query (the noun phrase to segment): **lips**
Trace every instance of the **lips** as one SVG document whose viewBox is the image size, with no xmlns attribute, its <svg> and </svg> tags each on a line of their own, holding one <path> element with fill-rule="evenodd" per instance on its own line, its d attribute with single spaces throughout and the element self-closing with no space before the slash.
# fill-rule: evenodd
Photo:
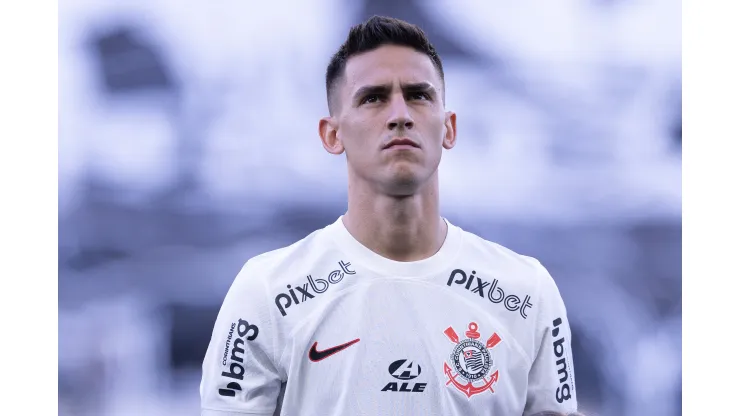
<svg viewBox="0 0 740 416">
<path fill-rule="evenodd" d="M 421 147 L 411 139 L 403 137 L 405 138 L 395 138 L 393 139 L 384 146 L 383 149 L 387 149 L 392 147 L 395 146 L 411 146 L 417 148 Z"/>
</svg>

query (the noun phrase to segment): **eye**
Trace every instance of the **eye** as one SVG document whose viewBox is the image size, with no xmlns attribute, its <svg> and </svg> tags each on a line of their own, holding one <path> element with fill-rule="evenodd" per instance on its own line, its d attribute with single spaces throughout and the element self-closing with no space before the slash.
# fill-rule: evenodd
<svg viewBox="0 0 740 416">
<path fill-rule="evenodd" d="M 360 104 L 370 104 L 378 102 L 381 100 L 381 96 L 377 94 L 371 94 L 363 98 Z"/>
<path fill-rule="evenodd" d="M 430 100 L 430 98 L 431 98 L 429 94 L 425 92 L 414 92 L 409 94 L 409 99 L 414 100 Z"/>
</svg>

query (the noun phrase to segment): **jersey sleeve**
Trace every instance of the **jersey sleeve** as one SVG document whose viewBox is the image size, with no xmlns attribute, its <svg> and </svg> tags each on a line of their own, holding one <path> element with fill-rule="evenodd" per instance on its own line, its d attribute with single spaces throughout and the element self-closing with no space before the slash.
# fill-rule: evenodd
<svg viewBox="0 0 740 416">
<path fill-rule="evenodd" d="M 276 408 L 282 380 L 275 358 L 274 328 L 266 300 L 268 299 L 264 282 L 260 281 L 260 275 L 251 271 L 248 262 L 237 276 L 226 295 L 215 322 L 210 341 L 203 362 L 200 388 L 201 408 L 201 416 L 228 416 L 261 415 L 272 416 Z"/>
<path fill-rule="evenodd" d="M 554 281 L 548 272 L 539 264 L 541 272 L 540 309 L 538 313 L 535 343 L 539 344 L 536 348 L 536 354 L 529 375 L 527 399 L 524 416 L 528 416 L 545 411 L 554 411 L 566 414 L 577 411 L 577 401 L 571 345 L 571 332 L 566 309 L 560 293 Z"/>
</svg>

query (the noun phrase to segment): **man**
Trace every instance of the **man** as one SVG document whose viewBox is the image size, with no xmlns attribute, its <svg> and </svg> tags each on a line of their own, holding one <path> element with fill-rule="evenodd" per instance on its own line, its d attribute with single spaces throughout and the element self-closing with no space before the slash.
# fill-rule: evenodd
<svg viewBox="0 0 740 416">
<path fill-rule="evenodd" d="M 445 89 L 442 62 L 420 28 L 399 20 L 377 16 L 351 29 L 348 38 L 327 66 L 326 85 L 330 116 L 319 121 L 319 133 L 325 150 L 336 155 L 346 154 L 349 183 L 348 210 L 335 222 L 290 246 L 249 259 L 232 284 L 217 318 L 203 366 L 201 390 L 202 415 L 272 415 L 278 405 L 283 415 L 529 415 L 544 411 L 571 412 L 577 409 L 568 318 L 559 292 L 551 276 L 539 262 L 464 231 L 440 216 L 437 171 L 443 149 L 452 149 L 456 142 L 456 114 L 444 108 Z"/>
</svg>

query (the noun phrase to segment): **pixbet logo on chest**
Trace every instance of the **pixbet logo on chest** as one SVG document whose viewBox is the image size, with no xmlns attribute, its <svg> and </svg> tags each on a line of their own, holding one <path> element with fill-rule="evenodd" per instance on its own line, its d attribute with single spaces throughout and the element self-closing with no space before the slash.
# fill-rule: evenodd
<svg viewBox="0 0 740 416">
<path fill-rule="evenodd" d="M 275 303 L 282 316 L 287 316 L 287 309 L 293 305 L 297 305 L 308 300 L 312 299 L 317 295 L 326 292 L 330 286 L 341 282 L 346 275 L 353 275 L 357 273 L 350 269 L 351 263 L 347 262 L 339 261 L 340 268 L 329 273 L 326 279 L 315 279 L 310 275 L 307 276 L 306 283 L 300 284 L 294 287 L 287 285 L 288 293 L 280 293 L 275 298 Z"/>
<path fill-rule="evenodd" d="M 527 294 L 522 301 L 517 295 L 511 294 L 507 295 L 503 288 L 499 286 L 499 282 L 496 278 L 491 282 L 486 281 L 475 275 L 477 271 L 472 271 L 469 277 L 462 269 L 454 269 L 451 273 L 446 284 L 451 287 L 453 283 L 457 285 L 461 285 L 465 284 L 465 289 L 473 293 L 477 294 L 482 298 L 486 298 L 491 302 L 495 304 L 502 303 L 507 310 L 514 312 L 518 311 L 522 318 L 527 319 L 527 309 L 534 305 L 530 303 L 531 297 Z"/>
</svg>

